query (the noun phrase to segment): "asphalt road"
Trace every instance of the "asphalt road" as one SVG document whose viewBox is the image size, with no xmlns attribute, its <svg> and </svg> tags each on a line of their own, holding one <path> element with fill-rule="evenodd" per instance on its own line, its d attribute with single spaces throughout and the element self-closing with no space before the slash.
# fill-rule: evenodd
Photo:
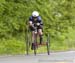
<svg viewBox="0 0 75 63">
<path fill-rule="evenodd" d="M 9 56 L 0 56 L 0 63 L 75 63 L 75 51 L 69 51 L 65 52 L 62 52 L 50 53 L 49 57 L 47 54 L 37 54 L 36 56 L 34 55 L 23 55 Z"/>
</svg>

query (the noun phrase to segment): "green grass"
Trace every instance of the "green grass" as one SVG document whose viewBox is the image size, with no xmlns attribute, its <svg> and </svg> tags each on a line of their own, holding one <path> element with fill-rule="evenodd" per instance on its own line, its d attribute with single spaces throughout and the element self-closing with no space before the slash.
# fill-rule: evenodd
<svg viewBox="0 0 75 63">
<path fill-rule="evenodd" d="M 22 41 L 17 40 L 14 38 L 12 39 L 6 40 L 2 40 L 2 43 L 0 40 L 0 52 L 1 56 L 3 54 L 24 54 L 25 48 L 25 43 Z"/>
<path fill-rule="evenodd" d="M 26 54 L 26 45 L 24 41 L 25 40 L 18 40 L 14 38 L 8 40 L 4 40 L 6 39 L 0 40 L 0 55 L 13 55 L 22 54 Z M 50 42 L 50 52 L 55 51 L 53 52 L 60 51 L 64 51 L 68 50 L 75 49 L 74 43 L 75 44 L 73 41 L 72 43 L 67 41 L 68 42 Z M 43 46 L 38 46 L 37 53 L 47 53 L 47 46 L 45 45 Z M 33 54 L 34 52 L 35 51 L 30 49 L 32 48 L 29 48 L 29 54 Z M 71 43 L 71 44 L 70 45 L 70 43 Z"/>
</svg>

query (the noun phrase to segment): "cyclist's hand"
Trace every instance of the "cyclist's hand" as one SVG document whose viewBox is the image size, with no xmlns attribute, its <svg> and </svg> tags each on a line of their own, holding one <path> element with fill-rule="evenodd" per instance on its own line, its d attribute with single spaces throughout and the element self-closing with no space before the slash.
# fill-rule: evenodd
<svg viewBox="0 0 75 63">
<path fill-rule="evenodd" d="M 41 25 L 39 24 L 41 23 L 37 23 L 37 26 Z"/>
</svg>

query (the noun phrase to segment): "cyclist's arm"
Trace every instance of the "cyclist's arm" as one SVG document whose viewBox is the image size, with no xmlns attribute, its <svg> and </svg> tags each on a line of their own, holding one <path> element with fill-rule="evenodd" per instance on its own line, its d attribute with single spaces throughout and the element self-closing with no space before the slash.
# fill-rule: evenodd
<svg viewBox="0 0 75 63">
<path fill-rule="evenodd" d="M 44 22 L 40 21 L 40 25 L 43 25 L 43 23 Z"/>
<path fill-rule="evenodd" d="M 34 27 L 33 21 L 31 16 L 29 19 L 29 27 L 35 28 Z"/>
<path fill-rule="evenodd" d="M 43 25 L 43 22 L 40 16 L 38 18 L 40 25 Z"/>
<path fill-rule="evenodd" d="M 32 18 L 33 17 L 29 17 L 29 26 L 32 26 L 33 25 Z"/>
<path fill-rule="evenodd" d="M 39 18 L 39 22 L 41 26 L 43 26 L 43 22 L 40 16 Z"/>
<path fill-rule="evenodd" d="M 30 22 L 29 20 L 29 26 L 32 26 L 33 25 L 31 20 Z"/>
</svg>

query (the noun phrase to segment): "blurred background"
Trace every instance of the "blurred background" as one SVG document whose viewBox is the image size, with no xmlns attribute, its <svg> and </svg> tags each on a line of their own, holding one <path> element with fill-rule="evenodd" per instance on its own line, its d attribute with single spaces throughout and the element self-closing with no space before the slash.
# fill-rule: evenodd
<svg viewBox="0 0 75 63">
<path fill-rule="evenodd" d="M 37 10 L 40 14 L 40 15 L 42 18 L 44 25 L 44 31 L 43 29 L 44 33 L 44 42 L 46 39 L 46 34 L 49 33 L 50 35 L 50 51 L 54 51 L 54 52 L 58 51 L 75 50 L 75 0 L 0 0 L 0 55 L 9 54 L 7 55 L 11 54 L 15 55 L 16 54 L 26 54 L 26 44 L 27 38 L 26 40 L 27 34 L 30 34 L 30 32 L 28 32 L 28 23 L 27 25 L 28 21 L 30 15 L 31 17 L 31 13 L 35 10 Z M 42 53 L 46 52 L 46 48 L 44 45 L 42 48 L 41 46 L 38 50 L 37 49 L 38 53 Z M 31 53 L 33 52 L 30 48 L 29 52 Z M 31 37 L 30 35 L 30 37 L 29 40 Z"/>
</svg>

